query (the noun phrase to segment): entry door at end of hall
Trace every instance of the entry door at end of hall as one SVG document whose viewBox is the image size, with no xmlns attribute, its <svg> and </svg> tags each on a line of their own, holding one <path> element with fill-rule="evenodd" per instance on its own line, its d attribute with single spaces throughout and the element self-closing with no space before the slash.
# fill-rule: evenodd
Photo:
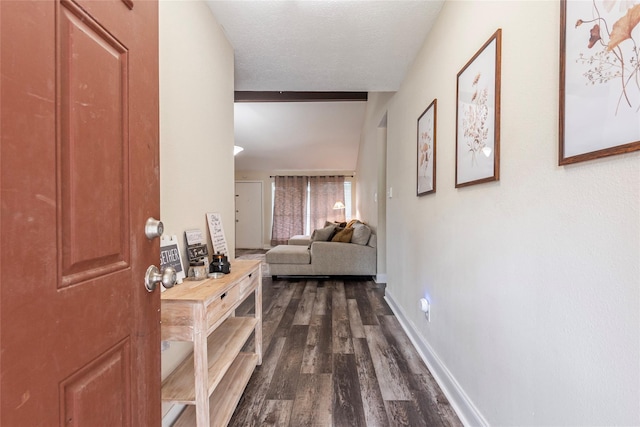
<svg viewBox="0 0 640 427">
<path fill-rule="evenodd" d="M 236 247 L 244 249 L 258 249 L 263 247 L 262 237 L 263 233 L 262 223 L 263 221 L 263 187 L 262 182 L 235 182 L 236 222 Z"/>
</svg>

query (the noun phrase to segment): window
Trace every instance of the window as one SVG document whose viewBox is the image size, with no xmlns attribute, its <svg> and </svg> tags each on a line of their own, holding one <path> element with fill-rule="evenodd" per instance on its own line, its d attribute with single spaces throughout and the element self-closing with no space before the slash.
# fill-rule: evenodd
<svg viewBox="0 0 640 427">
<path fill-rule="evenodd" d="M 344 191 L 345 199 L 343 202 L 345 206 L 345 218 L 348 223 L 352 218 L 352 182 L 345 180 L 344 185 Z M 305 235 L 310 235 L 312 232 L 310 222 L 310 187 L 311 186 L 307 185 L 307 202 L 305 230 Z M 275 182 L 272 182 L 272 196 L 271 198 L 272 202 L 271 211 L 273 212 L 274 208 L 275 194 Z"/>
</svg>

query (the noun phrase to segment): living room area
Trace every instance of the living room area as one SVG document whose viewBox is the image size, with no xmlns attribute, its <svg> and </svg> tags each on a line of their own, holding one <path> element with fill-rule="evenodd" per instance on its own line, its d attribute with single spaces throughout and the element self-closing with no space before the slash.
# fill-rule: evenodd
<svg viewBox="0 0 640 427">
<path fill-rule="evenodd" d="M 160 109 L 161 215 L 168 234 L 181 235 L 187 228 L 206 228 L 204 212 L 219 212 L 226 229 L 232 259 L 235 254 L 235 185 L 238 180 L 263 183 L 263 250 L 270 248 L 273 175 L 344 175 L 352 181 L 352 216 L 372 227 L 377 237 L 376 280 L 386 284 L 385 299 L 464 425 L 640 425 L 640 156 L 638 150 L 559 166 L 559 91 L 561 2 L 515 1 L 445 1 L 432 28 L 395 91 L 368 91 L 355 167 L 326 170 L 239 170 L 234 166 L 234 48 L 204 1 L 160 3 Z M 502 32 L 500 179 L 469 186 L 456 185 L 456 107 L 458 73 L 499 28 Z M 437 102 L 437 149 L 435 193 L 416 195 L 417 122 L 435 98 Z M 190 350 L 187 345 L 173 344 L 162 355 L 163 377 L 173 370 Z M 430 302 L 430 319 L 426 319 L 418 302 L 423 298 Z"/>
</svg>

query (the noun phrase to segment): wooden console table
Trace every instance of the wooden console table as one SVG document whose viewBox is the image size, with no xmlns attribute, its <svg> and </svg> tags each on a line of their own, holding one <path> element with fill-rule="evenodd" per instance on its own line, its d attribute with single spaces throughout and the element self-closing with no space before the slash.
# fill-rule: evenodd
<svg viewBox="0 0 640 427">
<path fill-rule="evenodd" d="M 260 262 L 255 260 L 234 260 L 231 264 L 231 272 L 222 278 L 197 281 L 186 280 L 161 294 L 161 335 L 163 341 L 193 341 L 194 352 L 173 371 L 162 383 L 162 401 L 191 405 L 181 415 L 174 426 L 226 426 L 256 366 L 262 364 L 262 282 Z M 255 317 L 235 317 L 235 309 L 251 294 L 255 294 Z M 254 352 L 248 353 L 240 352 L 254 331 Z"/>
</svg>

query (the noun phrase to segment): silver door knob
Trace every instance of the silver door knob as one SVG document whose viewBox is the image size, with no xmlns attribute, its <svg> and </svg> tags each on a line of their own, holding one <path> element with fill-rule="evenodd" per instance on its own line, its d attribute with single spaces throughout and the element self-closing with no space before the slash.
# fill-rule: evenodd
<svg viewBox="0 0 640 427">
<path fill-rule="evenodd" d="M 158 283 L 160 283 L 166 288 L 170 288 L 174 286 L 177 280 L 177 275 L 176 270 L 172 267 L 167 267 L 161 272 L 156 266 L 152 265 L 146 270 L 145 281 L 145 286 L 148 292 L 154 291 Z"/>
<path fill-rule="evenodd" d="M 149 217 L 146 222 L 145 227 L 145 236 L 150 240 L 162 236 L 164 229 L 163 223 L 159 220 L 152 217 Z"/>
</svg>

